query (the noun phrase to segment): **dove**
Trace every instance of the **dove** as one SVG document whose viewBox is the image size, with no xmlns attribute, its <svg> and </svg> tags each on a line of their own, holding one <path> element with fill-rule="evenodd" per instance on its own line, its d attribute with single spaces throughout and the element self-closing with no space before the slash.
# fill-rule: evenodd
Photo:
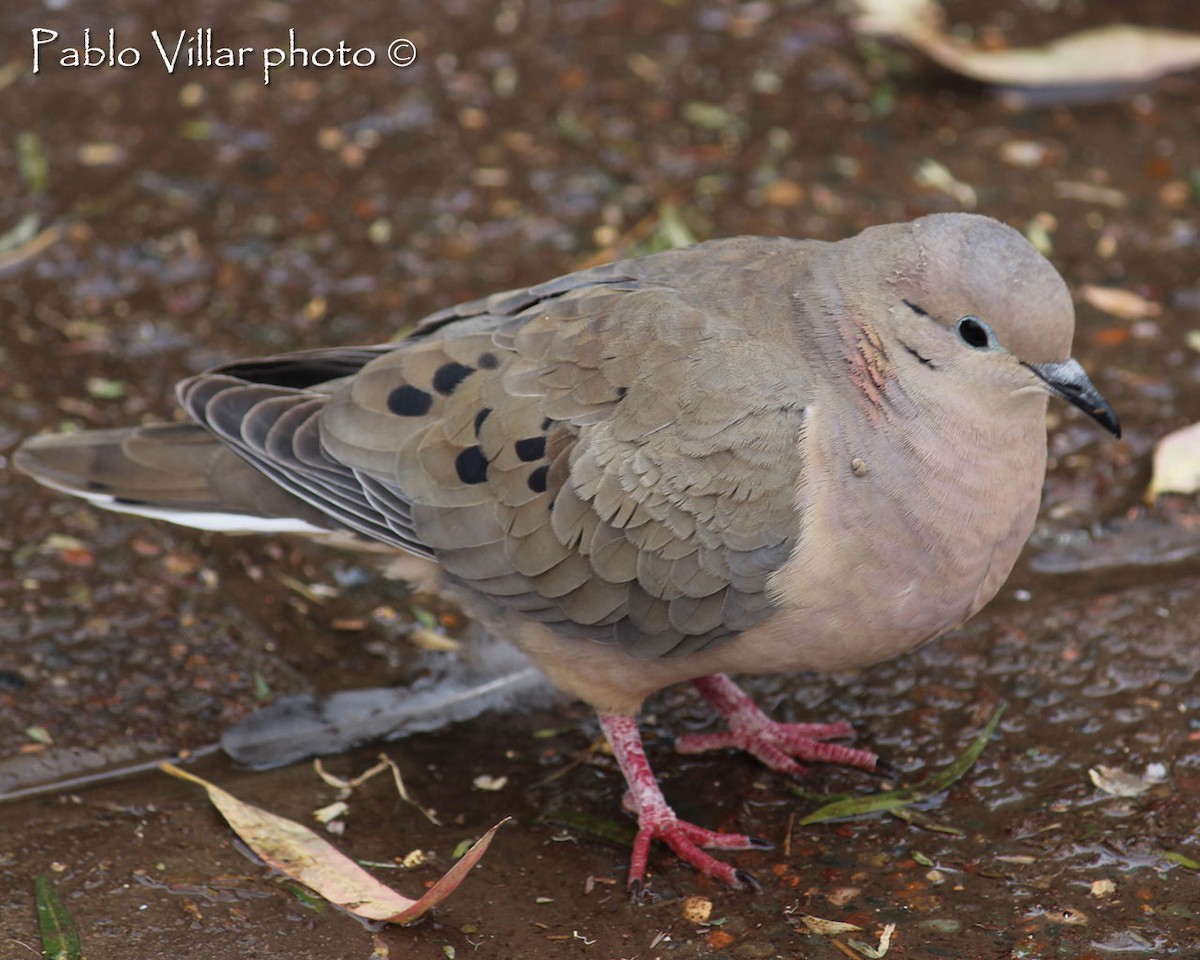
<svg viewBox="0 0 1200 960">
<path fill-rule="evenodd" d="M 517 644 L 559 688 L 593 706 L 629 788 L 624 803 L 639 819 L 628 875 L 632 893 L 643 891 L 651 842 L 660 839 L 696 869 L 738 888 L 754 878 L 707 851 L 767 848 L 759 837 L 708 830 L 675 816 L 644 753 L 637 717 L 645 698 L 670 685 L 690 682 L 724 719 L 724 730 L 680 738 L 681 752 L 741 748 L 786 775 L 816 761 L 875 769 L 876 754 L 835 742 L 852 734 L 848 723 L 775 723 L 729 676 L 858 668 L 914 649 L 965 622 L 993 597 L 1007 578 L 1035 522 L 1045 469 L 1047 399 L 1061 398 L 1119 437 L 1118 416 L 1070 354 L 1075 317 L 1069 289 L 1050 263 L 1010 226 L 973 214 L 934 214 L 911 222 L 876 226 L 838 242 L 759 237 L 722 239 L 609 264 L 433 313 L 406 340 L 375 346 L 322 349 L 221 364 L 178 385 L 185 422 L 30 438 L 17 453 L 14 465 L 40 482 L 109 508 L 216 530 L 347 534 L 432 561 L 471 617 Z"/>
</svg>

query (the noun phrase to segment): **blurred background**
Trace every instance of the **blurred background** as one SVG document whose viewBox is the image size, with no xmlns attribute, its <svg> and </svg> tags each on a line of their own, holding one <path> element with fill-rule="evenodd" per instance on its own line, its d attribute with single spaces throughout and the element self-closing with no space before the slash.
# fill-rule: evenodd
<svg viewBox="0 0 1200 960">
<path fill-rule="evenodd" d="M 1001 700 L 1010 704 L 999 732 L 971 774 L 911 823 L 890 817 L 797 828 L 816 801 L 743 756 L 675 757 L 668 732 L 703 727 L 709 716 L 686 690 L 653 702 L 646 740 L 668 798 L 688 820 L 770 837 L 777 850 L 737 856 L 765 885 L 759 897 L 714 888 L 660 851 L 651 860 L 659 902 L 636 910 L 623 897 L 630 822 L 617 812 L 623 785 L 587 711 L 565 702 L 465 723 L 389 745 L 416 800 L 439 811 L 437 828 L 379 779 L 354 794 L 340 845 L 374 863 L 431 850 L 430 866 L 379 872 L 410 894 L 447 867 L 457 845 L 511 814 L 487 858 L 449 902 L 415 928 L 370 931 L 242 858 L 197 790 L 154 774 L 0 803 L 0 954 L 40 956 L 33 877 L 50 876 L 79 928 L 88 957 L 841 957 L 854 947 L 808 931 L 801 914 L 857 923 L 870 943 L 892 922 L 891 957 L 1195 956 L 1200 949 L 1200 641 L 1200 536 L 1194 495 L 1144 501 L 1156 441 L 1200 417 L 1200 73 L 1159 46 L 1090 48 L 1039 85 L 1027 63 L 996 83 L 971 78 L 982 54 L 1028 47 L 1117 22 L 1200 33 L 1200 7 L 1163 0 L 952 0 L 936 28 L 909 26 L 908 41 L 864 33 L 851 3 L 590 0 L 428 4 L 366 0 L 344 9 L 308 2 L 44 2 L 0 11 L 0 771 L 0 796 L 64 777 L 211 745 L 227 726 L 278 695 L 405 682 L 429 668 L 428 633 L 459 635 L 462 618 L 438 600 L 377 576 L 368 559 L 286 539 L 220 538 L 93 510 L 50 494 L 7 468 L 19 439 L 43 430 L 113 426 L 172 415 L 174 381 L 223 359 L 317 346 L 386 341 L 442 306 L 654 248 L 741 232 L 839 239 L 870 225 L 955 209 L 992 215 L 1022 230 L 1063 272 L 1079 305 L 1075 354 L 1120 412 L 1126 435 L 1115 443 L 1062 404 L 1051 408 L 1051 466 L 1040 525 L 1012 581 L 974 622 L 917 654 L 855 675 L 758 679 L 751 687 L 778 718 L 848 720 L 912 782 L 950 762 Z M 303 822 L 334 793 L 305 765 L 249 774 L 214 754 L 199 766 L 242 796 Z M 374 51 L 373 67 L 277 67 L 264 83 L 262 49 L 289 47 L 289 29 L 299 47 Z M 800 787 L 820 794 L 878 790 L 878 781 L 838 769 L 816 772 Z M 375 762 L 371 746 L 326 761 L 347 776 Z M 385 50 L 402 37 L 417 54 L 410 66 L 388 65 Z M 684 917 L 682 898 L 712 898 L 708 924 Z M 253 47 L 241 67 L 217 65 L 221 48 Z M 183 34 L 179 64 L 169 73 L 151 31 L 171 55 Z M 105 63 L 87 67 L 85 30 Z M 1103 764 L 1126 779 L 1088 775 Z"/>
</svg>

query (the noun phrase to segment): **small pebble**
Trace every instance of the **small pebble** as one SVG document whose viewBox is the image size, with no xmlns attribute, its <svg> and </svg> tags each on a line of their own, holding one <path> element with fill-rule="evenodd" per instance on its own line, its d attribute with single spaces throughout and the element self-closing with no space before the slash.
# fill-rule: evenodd
<svg viewBox="0 0 1200 960">
<path fill-rule="evenodd" d="M 684 899 L 682 914 L 683 918 L 689 922 L 697 924 L 706 923 L 711 916 L 713 908 L 712 901 L 702 896 L 694 896 Z"/>
</svg>

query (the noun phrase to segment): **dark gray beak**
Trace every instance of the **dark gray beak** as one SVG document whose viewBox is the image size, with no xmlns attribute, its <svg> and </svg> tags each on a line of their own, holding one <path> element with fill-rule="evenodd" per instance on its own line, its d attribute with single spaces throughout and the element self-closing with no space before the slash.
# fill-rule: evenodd
<svg viewBox="0 0 1200 960">
<path fill-rule="evenodd" d="M 1101 426 L 1119 438 L 1121 434 L 1118 416 L 1112 406 L 1094 386 L 1079 363 L 1073 359 L 1036 364 L 1023 363 L 1044 382 L 1050 393 L 1064 399 L 1081 410 Z"/>
</svg>

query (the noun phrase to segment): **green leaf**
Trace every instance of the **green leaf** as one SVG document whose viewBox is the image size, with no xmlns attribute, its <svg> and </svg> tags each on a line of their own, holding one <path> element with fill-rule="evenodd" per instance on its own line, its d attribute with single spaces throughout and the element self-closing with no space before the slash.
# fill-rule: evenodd
<svg viewBox="0 0 1200 960">
<path fill-rule="evenodd" d="M 741 120 L 737 114 L 720 105 L 703 101 L 688 101 L 683 105 L 682 112 L 684 120 L 691 125 L 710 131 L 719 132 L 740 126 Z"/>
<path fill-rule="evenodd" d="M 429 611 L 419 606 L 414 605 L 410 607 L 410 611 L 415 621 L 422 627 L 428 630 L 436 631 L 438 624 L 436 615 Z"/>
<path fill-rule="evenodd" d="M 123 381 L 97 376 L 87 378 L 86 387 L 89 396 L 95 399 L 112 400 L 119 399 L 125 396 L 126 386 Z"/>
<path fill-rule="evenodd" d="M 547 739 L 556 737 L 576 730 L 577 726 L 571 726 L 567 727 L 553 727 L 541 728 L 533 732 L 532 737 L 535 739 Z"/>
<path fill-rule="evenodd" d="M 81 942 L 76 925 L 59 898 L 50 880 L 44 875 L 38 875 L 35 879 L 36 906 L 38 915 L 44 956 L 45 960 L 82 960 Z"/>
<path fill-rule="evenodd" d="M 597 837 L 619 846 L 632 847 L 637 832 L 632 826 L 604 817 L 599 817 L 579 811 L 555 810 L 546 812 L 537 818 L 537 822 L 562 825 L 573 831 Z"/>
<path fill-rule="evenodd" d="M 41 225 L 41 216 L 36 212 L 30 212 L 22 216 L 15 226 L 0 235 L 0 253 L 7 253 L 21 248 L 35 239 Z"/>
<path fill-rule="evenodd" d="M 255 698 L 259 701 L 264 701 L 271 698 L 272 692 L 269 683 L 263 675 L 257 671 L 253 671 L 253 682 Z"/>
<path fill-rule="evenodd" d="M 696 243 L 696 236 L 685 222 L 679 209 L 674 203 L 662 203 L 658 211 L 659 219 L 648 245 L 653 251 L 682 248 Z"/>
<path fill-rule="evenodd" d="M 325 913 L 325 901 L 318 896 L 298 885 L 294 884 L 287 884 L 287 889 L 301 904 L 317 913 Z"/>
<path fill-rule="evenodd" d="M 1200 871 L 1200 862 L 1194 859 L 1176 851 L 1163 851 L 1162 856 L 1169 861 L 1190 870 Z"/>
<path fill-rule="evenodd" d="M 889 811 L 890 815 L 913 826 L 933 832 L 957 836 L 965 836 L 965 831 L 947 824 L 942 823 L 918 810 L 907 808 L 898 808 Z"/>
<path fill-rule="evenodd" d="M 32 194 L 39 196 L 45 193 L 48 185 L 50 165 L 40 137 L 32 131 L 21 131 L 16 138 L 16 149 L 19 173 Z"/>
<path fill-rule="evenodd" d="M 831 820 L 861 817 L 869 814 L 896 810 L 927 799 L 945 790 L 968 772 L 981 755 L 1004 712 L 1005 705 L 1001 704 L 996 710 L 983 730 L 962 754 L 955 761 L 920 785 L 866 796 L 841 799 L 825 805 L 803 818 L 799 824 L 804 825 Z"/>
</svg>

